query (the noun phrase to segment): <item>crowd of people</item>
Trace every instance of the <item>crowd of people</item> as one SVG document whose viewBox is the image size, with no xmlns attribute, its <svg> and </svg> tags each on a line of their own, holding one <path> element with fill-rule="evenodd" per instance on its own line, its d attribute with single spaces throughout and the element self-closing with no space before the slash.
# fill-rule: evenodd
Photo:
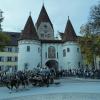
<svg viewBox="0 0 100 100">
<path fill-rule="evenodd" d="M 73 77 L 86 78 L 99 79 L 100 79 L 100 69 L 71 69 L 67 70 L 62 70 L 58 72 L 58 76 L 63 77 Z"/>
<path fill-rule="evenodd" d="M 54 75 L 49 72 L 51 71 L 48 71 L 44 70 L 46 71 L 42 70 L 43 71 L 37 70 L 33 70 L 31 71 L 26 71 L 24 72 L 20 71 L 13 73 L 4 73 L 0 74 L 0 81 L 1 85 L 3 85 L 12 90 L 14 87 L 17 89 L 21 86 L 25 87 L 24 88 L 29 85 L 32 84 L 30 85 L 37 86 L 47 86 L 48 88 L 49 84 L 52 84 L 54 79 Z"/>
<path fill-rule="evenodd" d="M 48 88 L 49 84 L 50 84 L 54 83 L 54 79 L 56 78 L 69 77 L 74 77 L 85 78 L 100 79 L 100 69 L 75 69 L 64 70 L 56 71 L 51 69 L 50 71 L 50 69 L 46 70 L 42 69 L 42 70 L 33 69 L 35 70 L 24 71 L 26 72 L 19 71 L 14 73 L 0 73 L 0 83 L 1 85 L 5 85 L 7 87 L 12 90 L 15 86 L 16 89 L 18 89 L 20 85 L 24 87 L 30 85 L 30 84 L 34 86 L 47 86 Z"/>
</svg>

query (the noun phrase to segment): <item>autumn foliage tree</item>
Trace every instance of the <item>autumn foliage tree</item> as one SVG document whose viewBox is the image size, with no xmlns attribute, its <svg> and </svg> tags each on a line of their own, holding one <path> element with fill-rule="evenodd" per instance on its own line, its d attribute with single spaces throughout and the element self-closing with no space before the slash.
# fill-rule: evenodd
<svg viewBox="0 0 100 100">
<path fill-rule="evenodd" d="M 93 6 L 92 8 L 91 6 L 90 13 L 90 14 L 88 22 L 84 25 L 81 26 L 80 31 L 80 32 L 83 36 L 84 37 L 79 37 L 78 40 L 79 44 L 80 42 L 82 52 L 84 55 L 85 63 L 91 65 L 95 66 L 95 64 L 94 60 L 96 56 L 100 56 L 100 1 L 98 4 Z"/>
</svg>

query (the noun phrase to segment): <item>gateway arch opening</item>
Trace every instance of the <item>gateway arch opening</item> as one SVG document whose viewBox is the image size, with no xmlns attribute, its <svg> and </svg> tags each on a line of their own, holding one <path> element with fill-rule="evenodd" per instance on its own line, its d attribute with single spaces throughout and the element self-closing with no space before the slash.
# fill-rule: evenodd
<svg viewBox="0 0 100 100">
<path fill-rule="evenodd" d="M 55 60 L 48 60 L 45 65 L 50 69 L 56 71 L 57 73 L 58 69 L 58 62 Z"/>
</svg>

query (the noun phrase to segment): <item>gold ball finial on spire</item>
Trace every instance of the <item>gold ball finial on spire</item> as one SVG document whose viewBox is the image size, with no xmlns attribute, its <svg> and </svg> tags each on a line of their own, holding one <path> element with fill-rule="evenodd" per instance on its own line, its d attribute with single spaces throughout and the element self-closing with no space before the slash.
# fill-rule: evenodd
<svg viewBox="0 0 100 100">
<path fill-rule="evenodd" d="M 69 21 L 69 17 L 68 15 L 68 19 Z"/>
</svg>

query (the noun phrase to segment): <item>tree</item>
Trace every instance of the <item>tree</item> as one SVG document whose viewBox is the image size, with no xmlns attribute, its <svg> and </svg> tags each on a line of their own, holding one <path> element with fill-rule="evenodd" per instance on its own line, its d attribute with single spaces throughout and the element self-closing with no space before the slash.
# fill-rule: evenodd
<svg viewBox="0 0 100 100">
<path fill-rule="evenodd" d="M 78 40 L 79 43 L 81 47 L 82 54 L 84 55 L 85 63 L 85 64 L 92 65 L 94 66 L 95 64 L 94 60 L 96 56 L 100 56 L 100 36 L 98 35 L 91 34 L 93 35 L 89 34 L 85 34 L 83 37 L 79 37 Z"/>
<path fill-rule="evenodd" d="M 2 29 L 1 24 L 4 18 L 3 19 L 2 13 L 3 13 L 0 9 L 0 31 L 2 31 Z"/>
<path fill-rule="evenodd" d="M 3 19 L 2 13 L 3 13 L 0 9 L 0 50 L 3 50 L 5 44 L 6 45 L 9 41 L 10 43 L 10 37 L 6 34 L 3 32 L 2 31 L 1 22 L 2 24 L 4 17 Z"/>
<path fill-rule="evenodd" d="M 78 40 L 79 44 L 80 42 L 82 52 L 84 55 L 85 60 L 86 64 L 92 64 L 94 67 L 95 63 L 94 60 L 96 56 L 100 56 L 100 1 L 98 4 L 93 6 L 92 8 L 91 6 L 89 18 L 88 22 L 84 25 L 81 26 L 80 31 L 80 32 L 83 36 L 84 37 L 80 37 Z"/>
<path fill-rule="evenodd" d="M 100 1 L 98 4 L 91 7 L 90 10 L 89 18 L 88 22 L 84 25 L 81 26 L 81 32 L 80 30 L 81 34 L 99 34 L 100 36 Z"/>
<path fill-rule="evenodd" d="M 89 23 L 90 21 L 89 25 L 90 24 L 92 28 L 97 29 L 99 27 L 100 29 L 100 1 L 98 4 L 93 6 L 94 7 L 91 7 L 90 12 Z"/>
</svg>

